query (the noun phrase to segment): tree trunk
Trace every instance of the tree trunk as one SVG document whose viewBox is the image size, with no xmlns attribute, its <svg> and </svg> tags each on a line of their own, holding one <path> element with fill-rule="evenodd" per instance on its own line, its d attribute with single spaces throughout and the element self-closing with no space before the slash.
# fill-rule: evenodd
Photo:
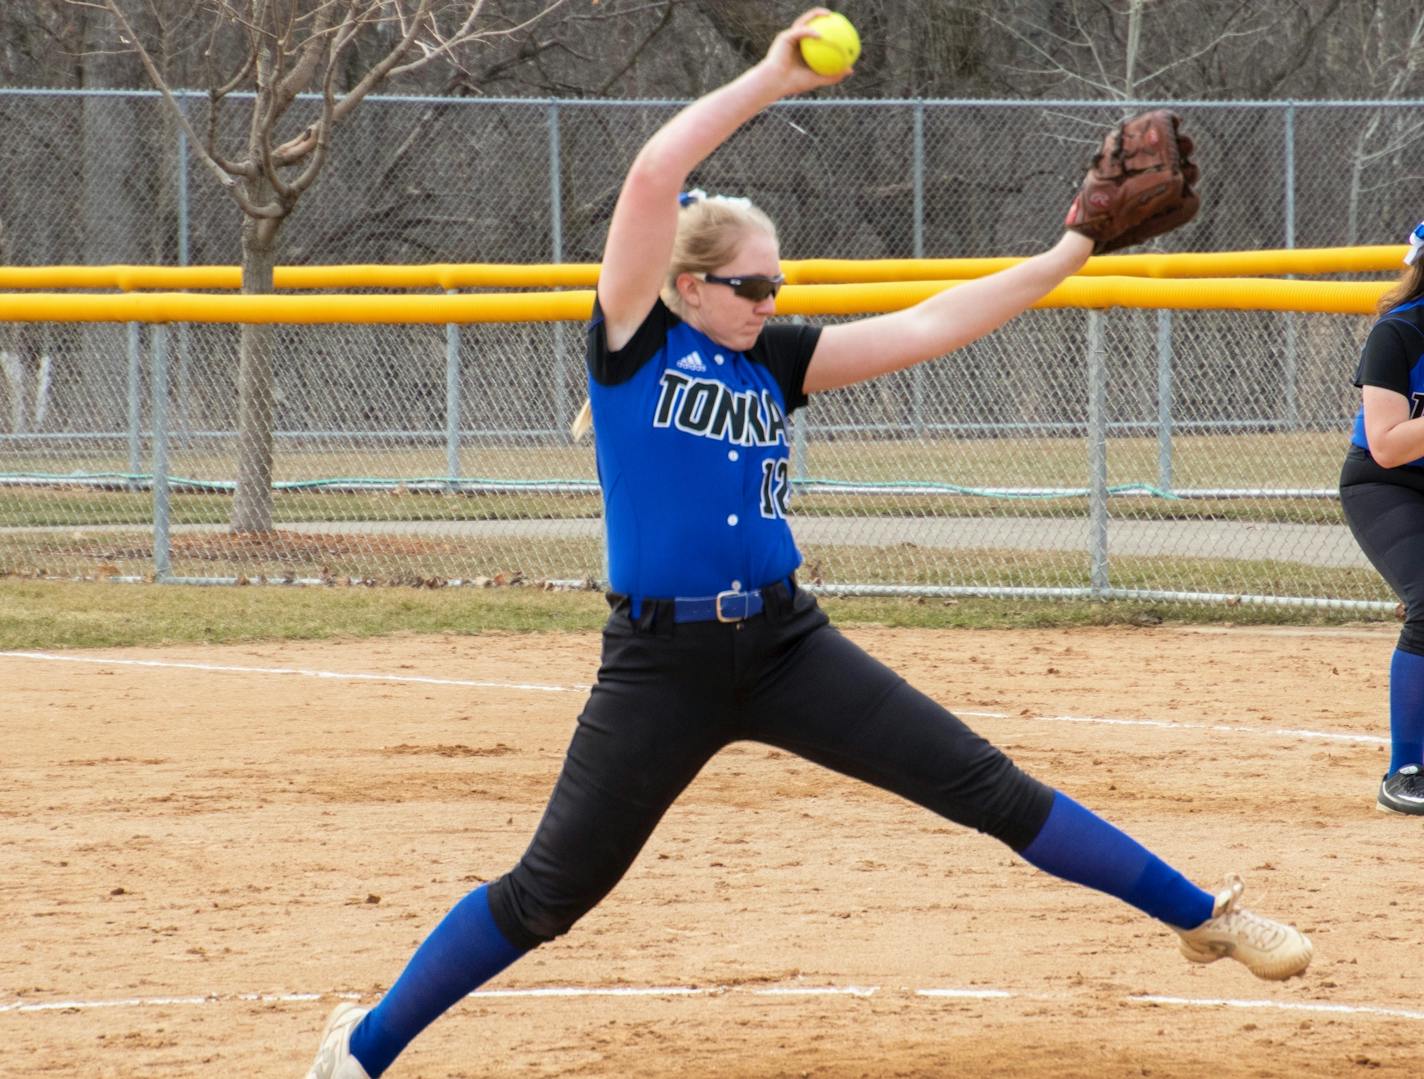
<svg viewBox="0 0 1424 1079">
<path fill-rule="evenodd" d="M 1379 110 L 1372 110 L 1366 123 L 1357 136 L 1350 162 L 1350 175 L 1347 199 L 1346 226 L 1344 243 L 1347 247 L 1358 244 L 1361 188 L 1366 168 L 1366 158 L 1371 144 L 1382 120 Z"/>
<path fill-rule="evenodd" d="M 271 532 L 272 528 L 273 405 L 274 397 L 273 347 L 274 329 L 270 324 L 241 324 L 238 387 L 238 454 L 237 483 L 229 529 L 233 533 Z M 272 292 L 277 228 L 274 222 L 249 217 L 243 222 L 243 294 L 267 294 Z"/>
<path fill-rule="evenodd" d="M 29 433 L 31 426 L 31 403 L 37 400 L 35 390 L 38 380 L 23 354 L 7 349 L 0 352 L 0 371 L 9 395 L 9 430 L 15 434 Z"/>
</svg>

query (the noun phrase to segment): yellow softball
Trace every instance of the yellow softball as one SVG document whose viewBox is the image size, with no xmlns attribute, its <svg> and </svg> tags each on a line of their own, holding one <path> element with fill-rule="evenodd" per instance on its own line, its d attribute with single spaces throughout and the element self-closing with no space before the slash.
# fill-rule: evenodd
<svg viewBox="0 0 1424 1079">
<path fill-rule="evenodd" d="M 814 17 L 805 25 L 817 33 L 817 37 L 802 38 L 799 43 L 803 59 L 810 68 L 819 74 L 828 76 L 840 74 L 854 65 L 860 54 L 861 46 L 859 35 L 852 23 L 838 12 Z"/>
</svg>

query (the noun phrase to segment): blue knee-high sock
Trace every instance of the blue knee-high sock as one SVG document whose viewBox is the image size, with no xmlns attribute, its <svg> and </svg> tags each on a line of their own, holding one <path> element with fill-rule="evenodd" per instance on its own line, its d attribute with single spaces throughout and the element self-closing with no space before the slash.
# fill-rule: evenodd
<svg viewBox="0 0 1424 1079">
<path fill-rule="evenodd" d="M 1034 866 L 1061 878 L 1088 886 L 1117 897 L 1157 919 L 1180 928 L 1194 928 L 1212 916 L 1214 896 L 1202 890 L 1133 839 L 1059 791 L 1055 797 L 1048 819 L 1037 836 L 1020 854 Z"/>
<path fill-rule="evenodd" d="M 1388 773 L 1392 774 L 1405 765 L 1424 763 L 1424 656 L 1396 648 L 1391 659 L 1389 698 L 1390 705 L 1391 759 Z"/>
<path fill-rule="evenodd" d="M 410 1041 L 448 1008 L 525 954 L 505 939 L 492 918 L 486 885 L 479 887 L 459 901 L 418 948 L 395 984 L 353 1030 L 349 1049 L 373 1079 L 381 1075 Z"/>
</svg>

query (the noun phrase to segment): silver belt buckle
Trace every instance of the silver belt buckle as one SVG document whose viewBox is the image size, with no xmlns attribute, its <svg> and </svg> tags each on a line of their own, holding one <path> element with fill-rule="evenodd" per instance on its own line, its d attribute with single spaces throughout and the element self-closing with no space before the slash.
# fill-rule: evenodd
<svg viewBox="0 0 1424 1079">
<path fill-rule="evenodd" d="M 729 623 L 741 621 L 746 619 L 751 597 L 749 593 L 732 590 L 724 590 L 715 596 L 715 614 L 718 622 Z M 744 602 L 741 615 L 729 616 L 723 614 L 723 600 L 729 597 L 739 598 Z"/>
</svg>

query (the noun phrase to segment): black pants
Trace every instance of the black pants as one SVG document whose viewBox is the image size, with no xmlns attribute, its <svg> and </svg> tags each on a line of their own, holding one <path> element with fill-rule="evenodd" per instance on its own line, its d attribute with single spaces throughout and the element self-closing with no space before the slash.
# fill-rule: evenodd
<svg viewBox="0 0 1424 1079">
<path fill-rule="evenodd" d="M 1402 484 L 1382 482 L 1366 482 L 1341 485 L 1340 492 L 1343 513 L 1361 549 L 1405 606 L 1407 615 L 1397 646 L 1404 651 L 1424 656 L 1424 492 Z"/>
<path fill-rule="evenodd" d="M 1051 809 L 1053 790 L 1025 774 L 1007 757 L 940 706 L 839 634 L 807 592 L 778 587 L 770 591 L 764 614 L 743 622 L 673 624 L 666 604 L 646 603 L 635 625 L 625 600 L 617 604 L 604 630 L 602 664 L 543 818 L 518 866 L 491 885 L 489 896 L 496 924 L 513 945 L 528 948 L 563 934 L 619 882 L 668 808 L 714 754 L 734 741 L 751 740 L 786 750 L 841 773 L 881 787 L 1022 850 L 1036 837 Z"/>
</svg>

